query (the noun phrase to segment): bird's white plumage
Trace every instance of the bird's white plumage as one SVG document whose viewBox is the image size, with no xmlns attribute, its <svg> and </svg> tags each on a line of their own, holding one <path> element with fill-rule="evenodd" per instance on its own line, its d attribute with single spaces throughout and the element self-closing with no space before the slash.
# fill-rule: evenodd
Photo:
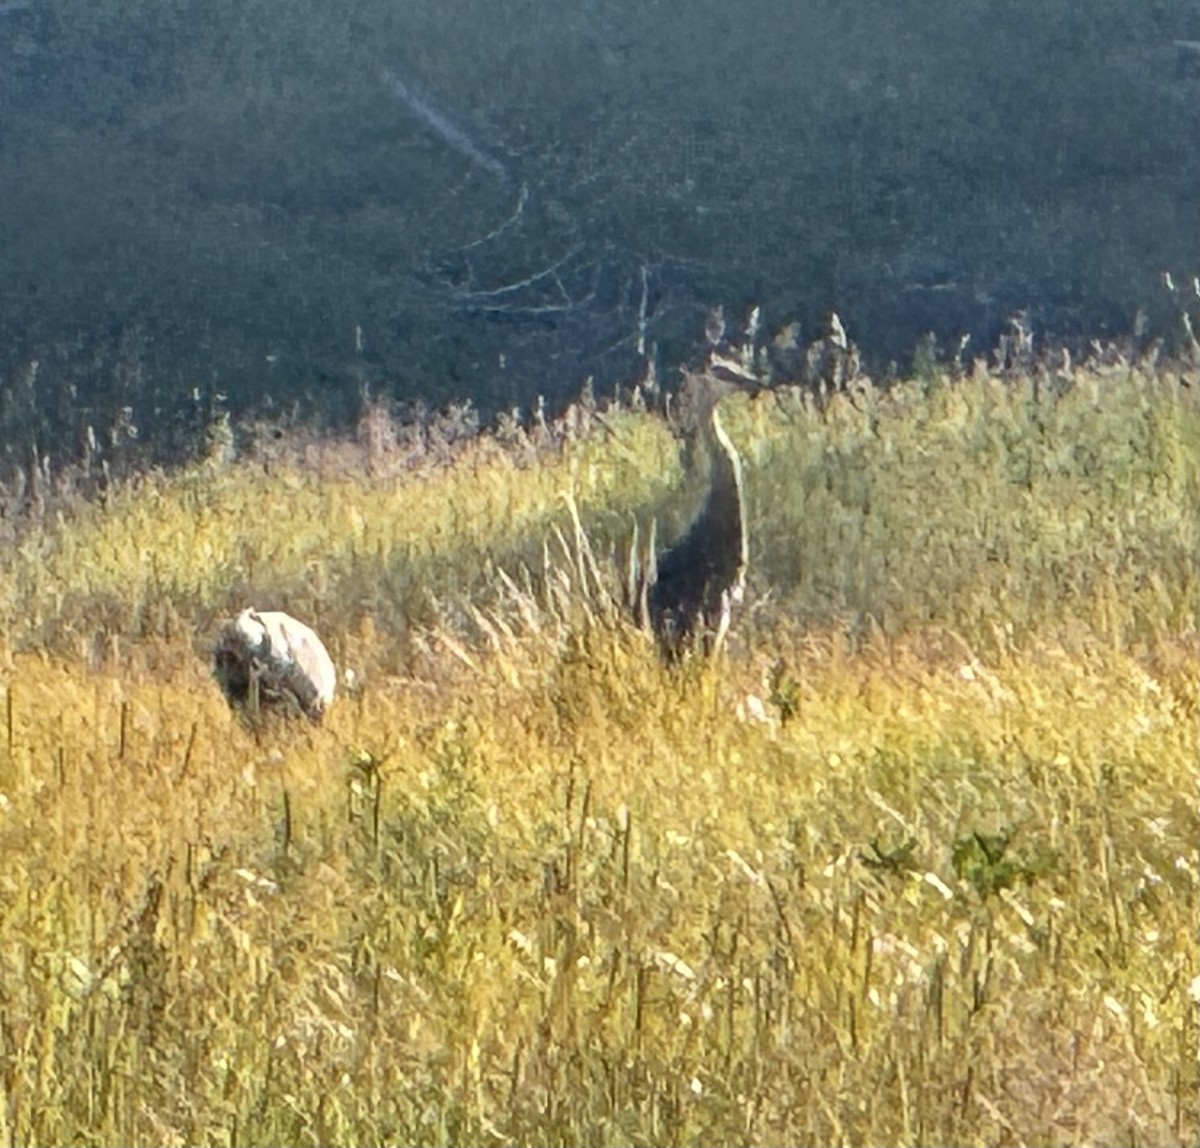
<svg viewBox="0 0 1200 1148">
<path fill-rule="evenodd" d="M 336 668 L 322 642 L 310 627 L 282 611 L 263 611 L 247 608 L 223 628 L 214 652 L 216 674 L 230 701 L 245 702 L 256 692 L 259 701 L 289 707 L 294 705 L 311 717 L 319 718 L 333 701 L 337 680 Z"/>
</svg>

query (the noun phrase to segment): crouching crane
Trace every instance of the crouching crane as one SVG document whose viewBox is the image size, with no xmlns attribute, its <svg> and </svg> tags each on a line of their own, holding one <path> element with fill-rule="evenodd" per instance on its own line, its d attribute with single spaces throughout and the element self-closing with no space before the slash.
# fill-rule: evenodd
<svg viewBox="0 0 1200 1148">
<path fill-rule="evenodd" d="M 230 704 L 251 714 L 270 711 L 289 716 L 304 715 L 318 723 L 335 696 L 336 669 L 326 649 L 313 630 L 284 612 L 247 609 L 223 627 L 214 646 L 214 676 Z"/>
<path fill-rule="evenodd" d="M 703 507 L 680 540 L 659 556 L 646 599 L 648 618 L 666 660 L 674 662 L 698 641 L 710 654 L 718 651 L 725 641 L 735 605 L 743 599 L 748 556 L 748 543 L 741 460 L 719 419 L 717 406 L 725 396 L 738 391 L 756 392 L 762 385 L 748 376 L 722 377 L 710 371 L 687 375 L 681 392 L 685 432 L 704 443 L 710 462 L 709 490 Z"/>
</svg>

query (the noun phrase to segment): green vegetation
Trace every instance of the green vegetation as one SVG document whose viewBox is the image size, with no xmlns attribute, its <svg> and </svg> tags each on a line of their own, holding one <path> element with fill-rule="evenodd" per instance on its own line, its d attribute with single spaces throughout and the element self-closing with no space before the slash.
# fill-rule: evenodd
<svg viewBox="0 0 1200 1148">
<path fill-rule="evenodd" d="M 140 480 L 28 531 L 0 561 L 4 709 L 0 720 L 0 1058 L 0 1140 L 23 1143 L 447 1143 L 592 1144 L 1183 1143 L 1197 1140 L 1197 721 L 1196 628 L 1200 412 L 1182 379 L 1121 369 L 1057 382 L 986 378 L 838 395 L 823 407 L 797 395 L 730 402 L 725 421 L 744 454 L 753 513 L 751 594 L 723 662 L 663 669 L 649 640 L 614 607 L 633 522 L 672 534 L 692 508 L 668 431 L 653 415 L 611 410 L 591 433 L 541 447 L 484 436 L 422 471 L 356 468 L 336 443 L 268 468 L 244 462 Z M 251 600 L 310 620 L 356 679 L 320 726 L 242 727 L 208 675 L 207 646 L 219 618 Z"/>
</svg>

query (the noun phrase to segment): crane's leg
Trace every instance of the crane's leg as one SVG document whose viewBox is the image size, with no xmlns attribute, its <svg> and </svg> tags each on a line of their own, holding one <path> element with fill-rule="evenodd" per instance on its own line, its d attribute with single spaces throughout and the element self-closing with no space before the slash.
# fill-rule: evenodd
<svg viewBox="0 0 1200 1148">
<path fill-rule="evenodd" d="M 715 659 L 719 654 L 723 646 L 730 626 L 732 614 L 732 597 L 729 590 L 724 590 L 721 595 L 719 616 L 716 629 L 711 648 L 711 656 Z"/>
</svg>

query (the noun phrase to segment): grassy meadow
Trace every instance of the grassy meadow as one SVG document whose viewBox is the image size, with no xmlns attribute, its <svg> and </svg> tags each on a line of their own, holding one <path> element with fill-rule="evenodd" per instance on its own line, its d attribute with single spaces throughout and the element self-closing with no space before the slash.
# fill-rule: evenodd
<svg viewBox="0 0 1200 1148">
<path fill-rule="evenodd" d="M 659 417 L 615 407 L 563 442 L 486 435 L 425 466 L 364 465 L 346 443 L 136 480 L 30 527 L 0 559 L 0 848 L 0 1142 L 18 1144 L 1173 1144 L 1197 1142 L 1200 854 L 1196 631 L 1200 422 L 1194 382 L 1122 368 L 1075 371 L 1072 380 L 931 377 L 816 404 L 794 393 L 728 400 L 722 416 L 745 457 L 753 555 L 747 601 L 721 661 L 663 668 L 649 638 L 618 609 L 632 531 L 672 538 L 699 502 Z M 247 727 L 231 715 L 209 673 L 208 648 L 221 620 L 250 602 L 310 621 L 353 679 L 321 725 Z"/>
</svg>

